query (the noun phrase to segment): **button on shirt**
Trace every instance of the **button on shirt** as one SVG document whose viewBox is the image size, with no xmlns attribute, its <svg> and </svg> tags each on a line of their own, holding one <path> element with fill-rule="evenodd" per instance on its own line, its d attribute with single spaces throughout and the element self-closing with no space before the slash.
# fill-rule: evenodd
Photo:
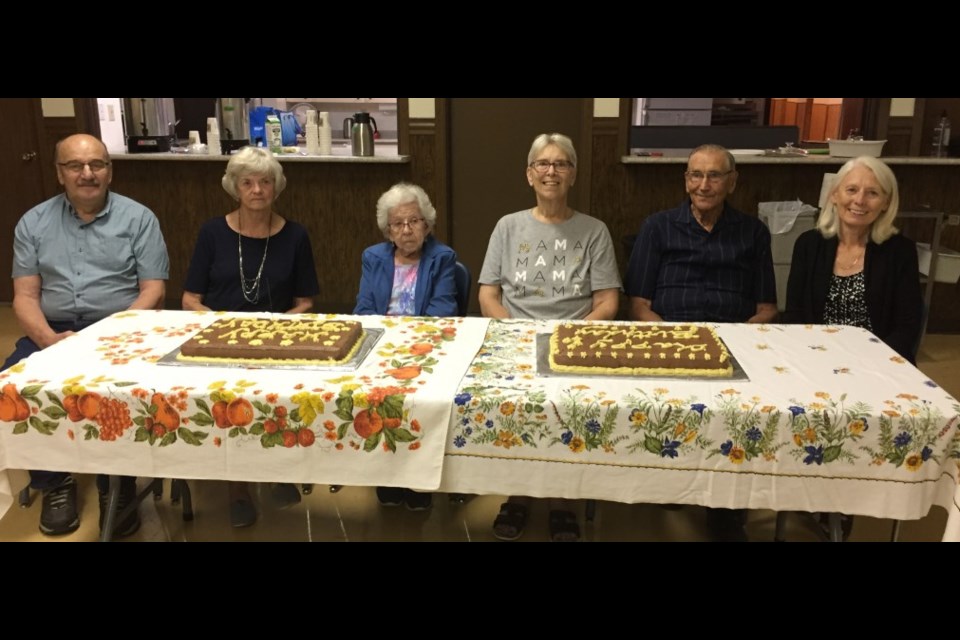
<svg viewBox="0 0 960 640">
<path fill-rule="evenodd" d="M 757 303 L 777 303 L 769 232 L 763 223 L 726 205 L 714 228 L 708 232 L 695 220 L 688 200 L 678 208 L 654 214 L 642 226 L 630 258 L 625 287 L 627 295 L 652 300 L 652 310 L 667 321 L 744 322 L 754 315 Z"/>
<path fill-rule="evenodd" d="M 105 207 L 91 222 L 83 222 L 63 193 L 33 208 L 22 217 L 15 229 L 13 277 L 40 275 L 41 279 L 41 309 L 49 321 L 84 321 L 97 320 L 128 307 L 139 297 L 139 280 L 166 280 L 169 276 L 168 254 L 156 216 L 146 207 L 121 195 L 109 193 Z"/>
</svg>

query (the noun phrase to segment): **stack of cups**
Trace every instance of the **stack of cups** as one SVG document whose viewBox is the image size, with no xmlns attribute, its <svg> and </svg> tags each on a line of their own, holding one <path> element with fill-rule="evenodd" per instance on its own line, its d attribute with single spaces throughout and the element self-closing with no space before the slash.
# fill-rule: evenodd
<svg viewBox="0 0 960 640">
<path fill-rule="evenodd" d="M 319 154 L 328 156 L 332 154 L 332 134 L 330 121 L 328 112 L 319 112 Z"/>
<path fill-rule="evenodd" d="M 216 117 L 207 117 L 207 146 L 209 155 L 221 155 L 222 153 L 220 141 L 220 135 L 218 122 Z"/>
<path fill-rule="evenodd" d="M 310 155 L 319 155 L 319 128 L 317 122 L 317 112 L 313 110 L 306 111 L 307 120 L 305 126 L 306 152 Z"/>
</svg>

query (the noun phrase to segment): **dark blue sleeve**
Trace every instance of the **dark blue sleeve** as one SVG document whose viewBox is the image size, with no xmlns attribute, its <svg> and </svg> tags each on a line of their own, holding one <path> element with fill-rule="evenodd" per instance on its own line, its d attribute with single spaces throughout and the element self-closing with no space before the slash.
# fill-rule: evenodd
<svg viewBox="0 0 960 640">
<path fill-rule="evenodd" d="M 370 254 L 370 249 L 363 251 L 362 260 L 362 271 L 357 300 L 353 313 L 357 315 L 378 315 L 374 295 L 374 280 L 375 276 L 374 272 L 376 261 Z"/>
<path fill-rule="evenodd" d="M 197 238 L 193 255 L 190 262 L 183 287 L 184 291 L 205 296 L 209 289 L 211 269 L 216 256 L 216 244 L 212 228 L 212 220 L 203 224 Z"/>
<path fill-rule="evenodd" d="M 756 245 L 756 256 L 755 283 L 756 303 L 777 303 L 777 298 L 775 276 L 772 259 L 771 236 L 767 226 L 757 220 L 757 231 L 755 235 Z"/>
<path fill-rule="evenodd" d="M 427 293 L 427 302 L 424 313 L 429 316 L 445 317 L 458 315 L 457 292 L 455 278 L 456 253 L 452 251 L 443 251 L 437 258 L 433 275 L 433 290 Z"/>
<path fill-rule="evenodd" d="M 625 282 L 625 294 L 631 297 L 638 297 L 653 300 L 655 295 L 660 262 L 660 227 L 659 220 L 661 216 L 653 215 L 641 227 L 629 259 Z"/>
<path fill-rule="evenodd" d="M 320 292 L 315 264 L 310 240 L 305 228 L 299 226 L 299 234 L 294 265 L 294 281 L 293 296 L 303 298 L 316 296 Z"/>
</svg>

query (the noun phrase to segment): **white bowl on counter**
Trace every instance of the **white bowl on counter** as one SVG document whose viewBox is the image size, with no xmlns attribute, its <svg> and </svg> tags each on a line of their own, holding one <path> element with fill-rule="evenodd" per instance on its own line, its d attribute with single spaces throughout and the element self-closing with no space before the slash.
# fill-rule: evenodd
<svg viewBox="0 0 960 640">
<path fill-rule="evenodd" d="M 829 152 L 831 156 L 838 157 L 856 157 L 863 156 L 880 157 L 884 145 L 887 140 L 829 140 Z"/>
</svg>

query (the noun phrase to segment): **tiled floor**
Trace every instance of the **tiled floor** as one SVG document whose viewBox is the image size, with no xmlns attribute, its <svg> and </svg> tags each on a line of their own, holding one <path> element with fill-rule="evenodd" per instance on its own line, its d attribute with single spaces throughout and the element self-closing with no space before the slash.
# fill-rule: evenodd
<svg viewBox="0 0 960 640">
<path fill-rule="evenodd" d="M 253 493 L 261 514 L 256 525 L 242 530 L 230 528 L 225 482 L 191 482 L 195 515 L 193 522 L 182 522 L 179 508 L 170 504 L 168 494 L 158 503 L 148 498 L 139 507 L 144 526 L 128 540 L 145 541 L 492 541 L 491 524 L 503 496 L 474 496 L 462 504 L 452 504 L 445 495 L 436 494 L 431 512 L 413 513 L 401 508 L 380 508 L 372 487 L 344 487 L 339 493 L 329 493 L 327 486 L 318 486 L 297 505 L 282 511 L 272 505 L 268 486 L 254 487 Z M 704 509 L 690 506 L 674 511 L 651 505 L 632 505 L 598 502 L 594 522 L 587 524 L 583 517 L 584 502 L 577 502 L 585 541 L 697 541 L 706 539 Z M 13 506 L 0 521 L 0 541 L 96 541 L 98 504 L 93 478 L 83 476 L 79 478 L 81 502 L 81 529 L 63 538 L 47 538 L 38 532 L 40 496 L 34 491 L 32 505 L 24 510 Z M 960 398 L 960 336 L 935 335 L 926 337 L 920 355 L 920 368 L 953 396 Z M 936 506 L 925 519 L 903 523 L 899 539 L 909 541 L 939 541 L 945 526 L 946 513 Z M 884 541 L 890 538 L 893 522 L 859 516 L 855 521 L 851 541 Z M 792 513 L 787 519 L 786 538 L 791 541 L 813 541 L 823 539 L 811 517 Z M 777 514 L 769 511 L 750 512 L 747 528 L 751 540 L 772 540 Z M 547 501 L 535 501 L 524 541 L 548 541 Z M 9 306 L 0 306 L 0 355 L 7 356 L 20 334 Z"/>
</svg>

